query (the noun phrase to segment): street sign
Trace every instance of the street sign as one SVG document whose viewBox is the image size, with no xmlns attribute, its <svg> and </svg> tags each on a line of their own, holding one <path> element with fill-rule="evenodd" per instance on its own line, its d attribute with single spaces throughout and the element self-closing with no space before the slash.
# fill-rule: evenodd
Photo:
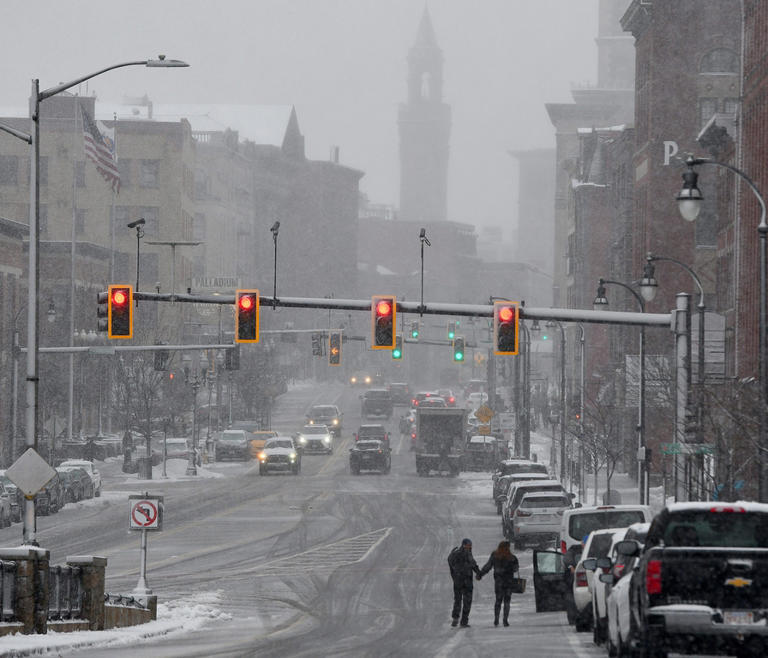
<svg viewBox="0 0 768 658">
<path fill-rule="evenodd" d="M 696 444 L 675 442 L 677 443 L 666 443 L 661 445 L 661 453 L 670 455 L 679 454 L 712 454 L 714 451 L 714 444 Z"/>
<path fill-rule="evenodd" d="M 475 430 L 478 435 L 490 435 L 491 433 L 491 429 L 490 425 L 485 424 L 483 425 L 479 425 Z"/>
<path fill-rule="evenodd" d="M 495 413 L 486 405 L 481 405 L 475 412 L 475 416 L 484 424 L 488 424 L 493 417 Z"/>
<path fill-rule="evenodd" d="M 682 447 L 680 443 L 661 443 L 661 453 L 667 455 L 682 454 Z"/>
<path fill-rule="evenodd" d="M 485 356 L 480 352 L 475 352 L 474 357 L 474 361 L 477 366 L 482 366 L 485 361 Z"/>
<path fill-rule="evenodd" d="M 130 512 L 129 517 L 129 528 L 132 530 L 162 530 L 162 518 L 163 496 L 149 496 L 133 495 L 129 497 Z"/>
<path fill-rule="evenodd" d="M 34 449 L 30 448 L 15 461 L 13 465 L 6 470 L 5 474 L 26 496 L 31 497 L 41 489 L 56 475 L 56 472 Z"/>
</svg>

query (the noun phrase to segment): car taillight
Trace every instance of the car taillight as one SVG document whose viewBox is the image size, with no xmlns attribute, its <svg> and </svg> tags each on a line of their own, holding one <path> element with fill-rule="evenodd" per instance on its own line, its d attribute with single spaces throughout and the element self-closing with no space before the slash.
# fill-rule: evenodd
<svg viewBox="0 0 768 658">
<path fill-rule="evenodd" d="M 662 590 L 662 562 L 659 560 L 649 560 L 646 569 L 646 590 L 649 595 L 656 594 L 661 594 Z"/>
<path fill-rule="evenodd" d="M 532 516 L 532 513 L 519 509 L 517 509 L 515 513 L 516 518 L 517 517 L 528 517 Z"/>
<path fill-rule="evenodd" d="M 620 579 L 623 573 L 625 566 L 624 564 L 616 564 L 613 568 L 613 572 L 616 579 Z"/>
<path fill-rule="evenodd" d="M 566 543 L 564 540 L 561 540 L 561 551 L 564 555 L 565 554 L 567 550 Z"/>
<path fill-rule="evenodd" d="M 448 401 L 449 403 L 453 403 L 455 402 L 455 398 L 454 397 L 450 397 Z"/>
<path fill-rule="evenodd" d="M 412 440 L 416 440 L 417 436 L 416 438 L 416 433 L 412 433 L 411 436 Z"/>
<path fill-rule="evenodd" d="M 575 572 L 575 587 L 588 587 L 587 572 L 582 570 L 580 570 Z"/>
</svg>

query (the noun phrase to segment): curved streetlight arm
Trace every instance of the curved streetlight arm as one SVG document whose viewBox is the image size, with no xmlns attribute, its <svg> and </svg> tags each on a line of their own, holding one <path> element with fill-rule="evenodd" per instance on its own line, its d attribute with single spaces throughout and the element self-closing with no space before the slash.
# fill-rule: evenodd
<svg viewBox="0 0 768 658">
<path fill-rule="evenodd" d="M 28 133 L 18 130 L 4 123 L 0 122 L 0 130 L 8 133 L 24 141 L 28 144 L 32 145 L 32 136 Z"/>
<path fill-rule="evenodd" d="M 600 285 L 607 284 L 613 285 L 617 285 L 629 291 L 635 298 L 638 302 L 640 306 L 641 312 L 645 312 L 645 303 L 641 295 L 634 288 L 627 284 L 622 282 L 611 280 L 603 279 L 599 279 Z"/>
<path fill-rule="evenodd" d="M 684 269 L 690 274 L 699 290 L 699 301 L 698 306 L 701 310 L 705 307 L 703 286 L 700 279 L 690 266 L 672 257 L 661 256 L 655 255 L 650 252 L 646 255 L 646 259 L 649 263 L 659 261 L 667 261 L 675 263 Z"/>
<path fill-rule="evenodd" d="M 38 103 L 52 96 L 88 80 L 106 72 L 119 68 L 131 66 L 162 67 L 187 67 L 190 65 L 180 60 L 167 60 L 161 55 L 158 59 L 142 60 L 126 62 L 110 66 L 68 82 L 59 84 L 48 89 L 38 92 L 37 99 Z"/>
<path fill-rule="evenodd" d="M 698 158 L 690 157 L 684 162 L 689 168 L 694 166 L 707 164 L 721 167 L 727 169 L 742 178 L 755 195 L 761 208 L 761 215 L 758 230 L 762 232 L 768 232 L 768 223 L 766 223 L 766 203 L 756 185 L 748 175 L 739 169 L 729 164 L 706 158 Z"/>
</svg>

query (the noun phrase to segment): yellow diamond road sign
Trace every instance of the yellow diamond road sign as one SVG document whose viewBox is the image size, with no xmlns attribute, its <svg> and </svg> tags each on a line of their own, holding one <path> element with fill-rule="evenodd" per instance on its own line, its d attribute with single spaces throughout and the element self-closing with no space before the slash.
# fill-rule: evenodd
<svg viewBox="0 0 768 658">
<path fill-rule="evenodd" d="M 484 424 L 488 424 L 494 415 L 493 411 L 486 405 L 481 405 L 475 412 L 475 416 Z"/>
</svg>

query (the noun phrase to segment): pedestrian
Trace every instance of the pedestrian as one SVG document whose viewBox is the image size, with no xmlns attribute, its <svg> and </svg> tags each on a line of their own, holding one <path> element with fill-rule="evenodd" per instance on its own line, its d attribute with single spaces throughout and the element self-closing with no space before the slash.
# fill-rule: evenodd
<svg viewBox="0 0 768 658">
<path fill-rule="evenodd" d="M 496 550 L 492 552 L 487 562 L 480 571 L 483 576 L 493 568 L 495 589 L 494 620 L 494 626 L 499 626 L 499 615 L 503 604 L 503 626 L 509 626 L 509 617 L 511 594 L 516 581 L 519 568 L 518 558 L 510 550 L 510 542 L 505 540 L 500 542 Z"/>
<path fill-rule="evenodd" d="M 452 613 L 452 626 L 469 627 L 469 615 L 472 603 L 473 589 L 473 581 L 472 574 L 475 573 L 478 580 L 483 576 L 472 554 L 472 541 L 465 537 L 459 547 L 455 547 L 449 555 L 448 562 L 453 583 L 454 595 L 454 603 Z"/>
</svg>

